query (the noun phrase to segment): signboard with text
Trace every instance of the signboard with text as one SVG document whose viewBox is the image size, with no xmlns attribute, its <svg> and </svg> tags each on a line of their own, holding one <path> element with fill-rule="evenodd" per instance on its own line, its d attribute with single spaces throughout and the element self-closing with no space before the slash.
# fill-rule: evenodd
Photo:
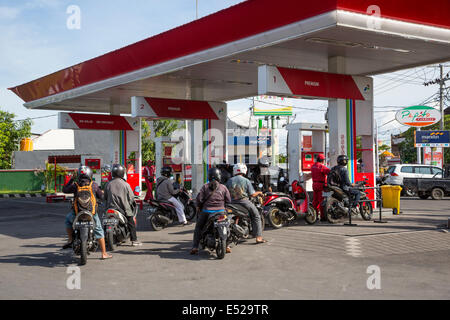
<svg viewBox="0 0 450 320">
<path fill-rule="evenodd" d="M 450 131 L 416 131 L 415 142 L 415 147 L 450 147 Z"/>
</svg>

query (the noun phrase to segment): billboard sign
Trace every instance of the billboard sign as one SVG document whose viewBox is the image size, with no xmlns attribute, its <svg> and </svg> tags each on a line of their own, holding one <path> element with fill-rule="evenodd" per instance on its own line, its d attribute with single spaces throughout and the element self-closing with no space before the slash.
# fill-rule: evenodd
<svg viewBox="0 0 450 320">
<path fill-rule="evenodd" d="M 415 147 L 450 147 L 450 131 L 416 131 L 415 140 Z"/>
<path fill-rule="evenodd" d="M 396 120 L 400 123 L 407 126 L 416 127 L 423 127 L 433 125 L 441 120 L 441 115 L 439 111 L 431 107 L 425 106 L 413 106 L 411 107 L 405 108 L 397 112 L 396 116 Z"/>
</svg>

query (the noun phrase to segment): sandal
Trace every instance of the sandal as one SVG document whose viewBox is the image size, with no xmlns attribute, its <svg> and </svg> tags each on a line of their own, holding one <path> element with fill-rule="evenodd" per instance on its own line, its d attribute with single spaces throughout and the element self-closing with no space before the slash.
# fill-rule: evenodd
<svg viewBox="0 0 450 320">
<path fill-rule="evenodd" d="M 199 254 L 198 253 L 199 250 L 197 248 L 193 248 L 190 252 L 191 255 Z"/>
<path fill-rule="evenodd" d="M 102 257 L 101 260 L 106 260 L 111 259 L 114 257 L 111 255 L 106 256 L 108 257 Z"/>
<path fill-rule="evenodd" d="M 257 244 L 267 243 L 268 241 L 264 239 L 260 240 L 262 241 L 256 241 L 256 245 Z"/>
</svg>

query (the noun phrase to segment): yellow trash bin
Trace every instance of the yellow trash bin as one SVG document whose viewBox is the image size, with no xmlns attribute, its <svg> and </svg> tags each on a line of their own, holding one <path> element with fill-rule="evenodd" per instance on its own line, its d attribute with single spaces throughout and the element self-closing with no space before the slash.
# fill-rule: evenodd
<svg viewBox="0 0 450 320">
<path fill-rule="evenodd" d="M 385 186 L 381 186 L 381 190 L 383 203 L 383 207 L 386 208 L 392 208 L 393 210 L 393 214 L 399 214 L 400 212 L 400 196 L 402 188 L 402 187 L 398 186 L 388 185 L 383 185 Z"/>
</svg>

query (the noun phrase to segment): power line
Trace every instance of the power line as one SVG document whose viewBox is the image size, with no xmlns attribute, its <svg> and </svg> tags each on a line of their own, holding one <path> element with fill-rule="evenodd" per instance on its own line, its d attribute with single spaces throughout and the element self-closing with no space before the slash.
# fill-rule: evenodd
<svg viewBox="0 0 450 320">
<path fill-rule="evenodd" d="M 34 120 L 38 119 L 42 119 L 46 118 L 55 117 L 59 115 L 58 114 L 52 115 L 51 115 L 39 117 L 29 118 L 19 120 L 15 120 L 19 122 L 20 121 Z"/>
</svg>

